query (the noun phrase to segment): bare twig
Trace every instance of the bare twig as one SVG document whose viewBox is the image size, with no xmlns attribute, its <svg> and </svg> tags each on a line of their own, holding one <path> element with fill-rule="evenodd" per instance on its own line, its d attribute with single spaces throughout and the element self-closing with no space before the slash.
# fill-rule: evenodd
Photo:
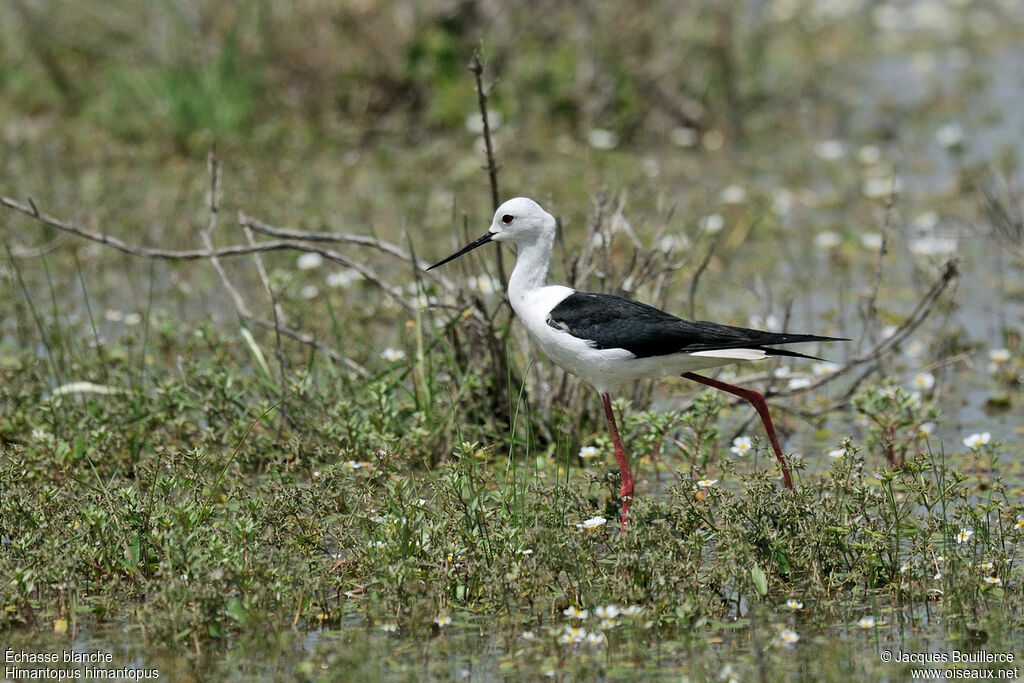
<svg viewBox="0 0 1024 683">
<path fill-rule="evenodd" d="M 484 168 L 488 174 L 491 193 L 492 211 L 496 211 L 500 204 L 500 196 L 498 182 L 498 174 L 499 166 L 495 160 L 487 106 L 489 91 L 483 86 L 483 74 L 485 66 L 480 59 L 479 51 L 475 49 L 469 67 L 470 71 L 474 74 L 479 109 L 481 117 L 483 139 L 484 139 L 487 164 Z M 507 281 L 502 252 L 499 249 L 497 257 L 498 277 L 501 282 Z"/>
<path fill-rule="evenodd" d="M 131 244 L 110 235 L 87 230 L 72 222 L 59 219 L 44 213 L 37 213 L 29 206 L 5 196 L 0 196 L 0 204 L 34 218 L 47 225 L 69 233 L 113 248 L 123 252 L 142 257 L 169 260 L 194 260 L 245 255 L 261 252 L 292 250 L 317 253 L 327 259 L 358 272 L 409 312 L 413 311 L 414 304 L 402 294 L 401 290 L 388 284 L 373 271 L 360 262 L 352 260 L 333 250 L 311 245 L 299 240 L 274 240 L 253 244 L 185 250 L 175 250 L 147 247 Z M 441 282 L 454 287 L 442 278 L 437 279 Z"/>
</svg>

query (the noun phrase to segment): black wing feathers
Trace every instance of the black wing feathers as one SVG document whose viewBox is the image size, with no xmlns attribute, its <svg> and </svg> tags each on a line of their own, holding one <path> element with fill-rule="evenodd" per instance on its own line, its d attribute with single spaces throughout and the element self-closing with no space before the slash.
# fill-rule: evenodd
<svg viewBox="0 0 1024 683">
<path fill-rule="evenodd" d="M 837 341 L 837 338 L 803 334 L 783 334 L 729 326 L 711 322 L 683 320 L 649 305 L 612 295 L 574 292 L 552 309 L 547 318 L 547 324 L 589 341 L 597 349 L 622 348 L 641 358 L 672 354 L 735 348 L 751 348 L 763 350 L 770 355 L 813 358 L 796 352 L 763 347 L 772 345 L 814 341 Z"/>
</svg>

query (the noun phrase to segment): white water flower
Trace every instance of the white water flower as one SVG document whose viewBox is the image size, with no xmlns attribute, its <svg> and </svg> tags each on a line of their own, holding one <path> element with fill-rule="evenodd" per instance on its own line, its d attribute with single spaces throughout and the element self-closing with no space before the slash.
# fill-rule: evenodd
<svg viewBox="0 0 1024 683">
<path fill-rule="evenodd" d="M 720 192 L 719 197 L 720 201 L 724 204 L 733 205 L 743 203 L 746 198 L 746 189 L 739 185 L 734 184 L 726 187 Z"/>
<path fill-rule="evenodd" d="M 587 459 L 595 457 L 599 455 L 601 451 L 595 446 L 584 446 L 580 448 L 578 455 L 581 459 Z"/>
<path fill-rule="evenodd" d="M 600 606 L 595 609 L 595 615 L 602 619 L 614 619 L 620 615 L 620 609 L 614 605 L 607 605 L 605 606 Z"/>
<path fill-rule="evenodd" d="M 866 616 L 861 618 L 858 622 L 858 627 L 865 629 L 869 629 L 875 627 L 877 623 L 875 617 L 871 616 Z"/>
<path fill-rule="evenodd" d="M 963 439 L 963 444 L 967 447 L 973 450 L 977 450 L 991 441 L 991 434 L 988 432 L 983 432 L 981 433 L 974 433 L 968 436 Z"/>
<path fill-rule="evenodd" d="M 834 458 L 836 459 L 845 457 L 845 449 L 841 448 L 837 448 L 831 450 L 827 452 L 828 457 Z"/>
<path fill-rule="evenodd" d="M 602 516 L 596 516 L 583 521 L 582 523 L 576 524 L 576 527 L 587 530 L 591 530 L 599 528 L 607 523 L 607 519 Z"/>
<path fill-rule="evenodd" d="M 846 147 L 842 140 L 835 139 L 831 139 L 818 142 L 815 146 L 814 150 L 816 155 L 820 158 L 827 161 L 833 161 L 841 159 L 846 156 Z"/>
<path fill-rule="evenodd" d="M 832 249 L 838 247 L 842 241 L 841 235 L 834 231 L 827 230 L 819 232 L 815 236 L 813 242 L 815 246 L 821 249 Z"/>
<path fill-rule="evenodd" d="M 963 143 L 964 137 L 964 132 L 962 127 L 959 123 L 954 121 L 939 128 L 935 133 L 935 137 L 938 144 L 947 149 L 955 147 Z"/>
<path fill-rule="evenodd" d="M 804 377 L 794 377 L 789 380 L 786 387 L 790 390 L 794 390 L 803 389 L 811 386 L 812 382 L 810 378 Z"/>
<path fill-rule="evenodd" d="M 615 132 L 605 129 L 596 128 L 588 131 L 586 135 L 588 144 L 593 148 L 601 150 L 608 150 L 613 149 L 619 144 L 619 137 Z"/>
<path fill-rule="evenodd" d="M 870 232 L 868 233 L 863 233 L 860 237 L 862 246 L 868 250 L 877 251 L 882 248 L 884 241 L 882 233 Z"/>
<path fill-rule="evenodd" d="M 387 347 L 380 354 L 383 359 L 390 362 L 397 362 L 406 359 L 406 354 L 404 350 L 398 349 L 391 347 Z"/>
<path fill-rule="evenodd" d="M 967 528 L 963 528 L 957 533 L 955 537 L 958 544 L 962 544 L 970 540 L 970 538 L 974 536 L 974 531 Z"/>
<path fill-rule="evenodd" d="M 881 151 L 876 145 L 864 145 L 858 151 L 857 156 L 859 163 L 869 166 L 876 164 L 881 160 Z"/>
<path fill-rule="evenodd" d="M 323 263 L 323 259 L 322 255 L 316 252 L 305 252 L 298 256 L 296 263 L 297 267 L 301 270 L 314 270 L 320 267 Z"/>
<path fill-rule="evenodd" d="M 992 349 L 988 351 L 988 359 L 994 363 L 1000 364 L 1008 362 L 1011 358 L 1011 354 L 1009 350 L 1005 348 L 1001 348 L 997 349 Z"/>
<path fill-rule="evenodd" d="M 933 389 L 935 382 L 935 376 L 930 372 L 920 372 L 912 378 L 911 383 L 913 387 L 922 391 L 927 392 Z"/>
<path fill-rule="evenodd" d="M 819 362 L 812 365 L 812 373 L 817 376 L 825 376 L 834 373 L 838 369 L 838 365 L 834 363 L 823 361 L 824 362 Z"/>
<path fill-rule="evenodd" d="M 698 220 L 698 226 L 700 230 L 706 233 L 713 234 L 722 230 L 725 225 L 725 219 L 721 214 L 715 213 L 703 217 Z"/>
<path fill-rule="evenodd" d="M 787 601 L 786 606 L 790 609 L 795 611 L 803 608 L 803 603 L 798 601 L 795 599 L 791 599 Z"/>
<path fill-rule="evenodd" d="M 703 479 L 697 481 L 697 485 L 702 488 L 710 487 L 716 484 L 720 480 L 716 479 Z"/>
<path fill-rule="evenodd" d="M 730 451 L 735 454 L 741 456 L 745 455 L 753 449 L 753 442 L 751 437 L 747 436 L 739 436 L 734 439 Z"/>
<path fill-rule="evenodd" d="M 327 285 L 332 288 L 347 288 L 357 281 L 362 278 L 361 274 L 354 270 L 348 269 L 328 273 L 326 280 Z"/>
<path fill-rule="evenodd" d="M 788 628 L 782 630 L 779 634 L 778 638 L 783 645 L 790 646 L 799 641 L 799 635 L 794 631 Z"/>
<path fill-rule="evenodd" d="M 575 606 L 570 606 L 563 610 L 563 615 L 567 617 L 582 620 L 586 619 L 589 615 L 589 610 L 579 608 Z"/>
</svg>

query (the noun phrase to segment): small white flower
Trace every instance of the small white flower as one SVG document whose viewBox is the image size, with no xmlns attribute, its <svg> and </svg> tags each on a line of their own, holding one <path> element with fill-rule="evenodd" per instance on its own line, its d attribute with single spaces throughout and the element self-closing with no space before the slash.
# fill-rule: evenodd
<svg viewBox="0 0 1024 683">
<path fill-rule="evenodd" d="M 841 159 L 846 156 L 846 149 L 845 144 L 840 140 L 832 139 L 818 142 L 815 146 L 815 154 L 820 158 L 827 161 L 833 161 Z"/>
<path fill-rule="evenodd" d="M 844 457 L 846 451 L 842 448 L 837 448 L 831 450 L 827 452 L 828 457 L 839 459 Z"/>
<path fill-rule="evenodd" d="M 930 372 L 921 372 L 913 377 L 911 383 L 914 388 L 926 392 L 931 391 L 935 383 L 935 376 Z"/>
<path fill-rule="evenodd" d="M 983 579 L 984 582 L 989 585 L 997 585 L 997 586 L 1002 584 L 1001 578 L 993 576 L 988 576 Z"/>
<path fill-rule="evenodd" d="M 618 145 L 619 139 L 617 134 L 613 131 L 597 128 L 587 131 L 587 141 L 590 146 L 596 149 L 603 150 L 608 150 L 613 149 Z"/>
<path fill-rule="evenodd" d="M 731 664 L 728 663 L 723 666 L 718 675 L 718 679 L 727 683 L 739 683 L 739 677 L 735 672 Z"/>
<path fill-rule="evenodd" d="M 319 293 L 319 289 L 314 285 L 306 285 L 301 288 L 299 294 L 302 299 L 309 300 L 313 299 L 317 297 Z"/>
<path fill-rule="evenodd" d="M 883 236 L 881 233 L 870 232 L 861 234 L 861 243 L 864 248 L 869 250 L 876 251 L 881 249 L 884 241 Z"/>
<path fill-rule="evenodd" d="M 907 244 L 910 252 L 918 256 L 940 256 L 952 254 L 958 250 L 958 242 L 955 238 L 943 237 L 932 235 L 926 235 L 908 240 Z"/>
<path fill-rule="evenodd" d="M 332 288 L 347 288 L 357 281 L 362 278 L 361 274 L 354 270 L 346 269 L 329 273 L 326 279 L 327 285 Z"/>
<path fill-rule="evenodd" d="M 533 549 L 532 549 L 526 548 L 528 549 L 523 549 L 518 551 L 521 555 L 525 556 L 529 556 L 533 554 L 534 553 Z"/>
<path fill-rule="evenodd" d="M 913 220 L 913 226 L 918 230 L 922 232 L 929 232 L 939 225 L 939 217 L 936 211 L 929 210 L 917 215 Z"/>
<path fill-rule="evenodd" d="M 322 255 L 316 252 L 304 252 L 297 258 L 296 265 L 301 270 L 314 270 L 318 268 L 322 265 L 323 261 Z"/>
<path fill-rule="evenodd" d="M 587 459 L 595 457 L 599 455 L 601 451 L 595 446 L 584 446 L 580 448 L 578 455 L 581 459 Z"/>
<path fill-rule="evenodd" d="M 817 376 L 825 376 L 836 372 L 838 366 L 836 364 L 825 361 L 823 362 L 819 362 L 812 365 L 812 373 Z"/>
<path fill-rule="evenodd" d="M 489 276 L 470 276 L 467 280 L 467 285 L 470 290 L 476 291 L 484 295 L 491 295 L 500 290 L 500 285 L 497 280 Z"/>
<path fill-rule="evenodd" d="M 581 529 L 592 530 L 601 527 L 607 523 L 607 519 L 602 516 L 596 516 L 586 520 L 581 523 L 576 524 L 576 527 Z"/>
<path fill-rule="evenodd" d="M 961 126 L 958 122 L 952 122 L 939 128 L 935 134 L 936 140 L 941 147 L 949 148 L 956 147 L 962 143 L 964 138 L 964 132 Z"/>
<path fill-rule="evenodd" d="M 567 627 L 559 639 L 559 641 L 564 644 L 574 644 L 582 642 L 587 639 L 587 631 L 581 627 Z"/>
<path fill-rule="evenodd" d="M 1010 351 L 1005 348 L 1000 348 L 998 349 L 993 349 L 989 350 L 988 355 L 989 360 L 995 363 L 1000 364 L 1008 362 L 1011 357 Z"/>
<path fill-rule="evenodd" d="M 595 615 L 602 619 L 614 619 L 621 613 L 618 607 L 614 605 L 608 605 L 606 606 L 600 606 L 595 609 Z"/>
<path fill-rule="evenodd" d="M 970 540 L 970 539 L 974 534 L 973 530 L 965 528 L 962 528 L 955 537 L 958 544 L 962 544 Z"/>
<path fill-rule="evenodd" d="M 842 238 L 840 234 L 834 231 L 825 230 L 816 234 L 813 241 L 814 245 L 820 249 L 833 249 L 839 246 L 842 242 Z"/>
<path fill-rule="evenodd" d="M 745 201 L 746 197 L 746 190 L 741 186 L 734 184 L 723 189 L 720 193 L 719 198 L 722 203 L 730 205 L 739 204 Z"/>
<path fill-rule="evenodd" d="M 991 572 L 994 568 L 994 562 L 990 561 L 979 564 L 979 568 L 985 571 Z"/>
<path fill-rule="evenodd" d="M 623 616 L 636 616 L 643 612 L 643 608 L 636 605 L 631 605 L 621 608 L 620 613 Z"/>
<path fill-rule="evenodd" d="M 871 616 L 866 616 L 861 618 L 858 622 L 858 626 L 864 629 L 868 629 L 872 628 L 876 626 L 876 621 L 875 617 Z"/>
<path fill-rule="evenodd" d="M 603 633 L 591 632 L 586 635 L 586 643 L 593 645 L 597 645 L 605 642 L 605 636 Z"/>
<path fill-rule="evenodd" d="M 536 634 L 532 631 L 525 631 L 520 634 L 521 639 L 531 641 L 536 639 Z"/>
<path fill-rule="evenodd" d="M 922 436 L 927 437 L 933 435 L 935 428 L 935 422 L 926 422 L 917 427 L 915 436 Z"/>
<path fill-rule="evenodd" d="M 697 481 L 697 485 L 702 488 L 710 487 L 716 484 L 720 480 L 716 479 L 703 479 Z"/>
<path fill-rule="evenodd" d="M 806 388 L 811 386 L 812 380 L 807 377 L 794 377 L 789 380 L 786 387 L 790 390 L 797 390 Z"/>
<path fill-rule="evenodd" d="M 589 611 L 585 609 L 581 609 L 575 606 L 568 606 L 562 613 L 567 617 L 582 620 L 586 619 L 589 615 Z"/>
<path fill-rule="evenodd" d="M 142 320 L 142 316 L 136 312 L 132 312 L 128 313 L 124 316 L 124 321 L 125 325 L 131 326 L 138 325 Z"/>
<path fill-rule="evenodd" d="M 735 437 L 731 448 L 731 452 L 741 456 L 745 455 L 753 449 L 753 442 L 751 437 L 746 436 Z"/>
<path fill-rule="evenodd" d="M 902 189 L 902 180 L 898 177 L 882 177 L 880 178 L 870 178 L 865 181 L 862 187 L 862 193 L 868 198 L 875 199 L 886 198 L 893 194 L 898 194 Z"/>
<path fill-rule="evenodd" d="M 397 362 L 406 359 L 406 354 L 404 350 L 391 347 L 386 347 L 381 353 L 381 358 L 389 362 Z"/>
<path fill-rule="evenodd" d="M 695 146 L 699 140 L 699 134 L 696 129 L 688 127 L 679 127 L 674 129 L 670 133 L 670 139 L 673 144 L 677 146 L 686 148 Z"/>
<path fill-rule="evenodd" d="M 786 606 L 790 609 L 795 611 L 803 608 L 803 603 L 798 601 L 795 599 L 791 599 L 787 601 Z"/>
<path fill-rule="evenodd" d="M 864 165 L 869 166 L 876 164 L 881 160 L 881 151 L 876 145 L 865 145 L 860 148 L 857 155 L 858 161 Z"/>
<path fill-rule="evenodd" d="M 799 635 L 794 631 L 788 628 L 782 630 L 779 634 L 779 639 L 781 643 L 788 646 L 796 643 L 799 639 Z"/>
<path fill-rule="evenodd" d="M 599 629 L 604 630 L 609 630 L 615 627 L 618 623 L 612 618 L 605 618 L 600 621 Z"/>
<path fill-rule="evenodd" d="M 703 217 L 698 220 L 698 226 L 700 230 L 706 233 L 713 234 L 722 230 L 725 225 L 725 219 L 721 214 L 715 213 Z"/>
<path fill-rule="evenodd" d="M 981 433 L 974 433 L 963 439 L 963 444 L 967 447 L 973 450 L 977 450 L 982 446 L 989 443 L 992 435 L 988 432 L 983 432 Z"/>
<path fill-rule="evenodd" d="M 936 581 L 940 581 L 942 578 L 942 574 L 941 572 L 937 572 L 932 578 Z"/>
<path fill-rule="evenodd" d="M 397 624 L 393 623 L 385 623 L 380 625 L 380 629 L 386 632 L 392 633 L 397 632 L 398 628 Z"/>
<path fill-rule="evenodd" d="M 362 468 L 367 466 L 369 463 L 350 460 L 346 460 L 342 466 L 346 469 L 353 470 Z"/>
<path fill-rule="evenodd" d="M 439 615 L 432 620 L 438 627 L 443 628 L 451 624 L 452 620 L 450 616 L 444 615 Z"/>
<path fill-rule="evenodd" d="M 32 437 L 36 439 L 41 440 L 47 439 L 51 435 L 46 430 L 39 428 L 34 428 L 31 432 Z"/>
<path fill-rule="evenodd" d="M 901 565 L 900 569 L 900 573 L 905 573 L 911 570 L 913 566 L 908 562 L 906 562 Z"/>
<path fill-rule="evenodd" d="M 484 132 L 483 117 L 479 112 L 473 112 L 468 115 L 465 121 L 466 129 L 471 133 L 479 135 Z M 492 132 L 501 126 L 502 122 L 502 116 L 500 112 L 488 109 L 487 112 L 488 128 Z"/>
</svg>

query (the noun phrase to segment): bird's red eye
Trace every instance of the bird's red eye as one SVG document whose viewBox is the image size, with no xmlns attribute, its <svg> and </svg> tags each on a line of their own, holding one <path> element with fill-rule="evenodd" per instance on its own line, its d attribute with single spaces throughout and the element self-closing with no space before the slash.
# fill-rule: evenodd
<svg viewBox="0 0 1024 683">
<path fill-rule="evenodd" d="M 503 223 L 507 225 L 512 223 L 510 222 L 513 222 L 514 218 L 513 216 L 509 214 L 506 214 L 501 217 L 502 224 Z"/>
</svg>

